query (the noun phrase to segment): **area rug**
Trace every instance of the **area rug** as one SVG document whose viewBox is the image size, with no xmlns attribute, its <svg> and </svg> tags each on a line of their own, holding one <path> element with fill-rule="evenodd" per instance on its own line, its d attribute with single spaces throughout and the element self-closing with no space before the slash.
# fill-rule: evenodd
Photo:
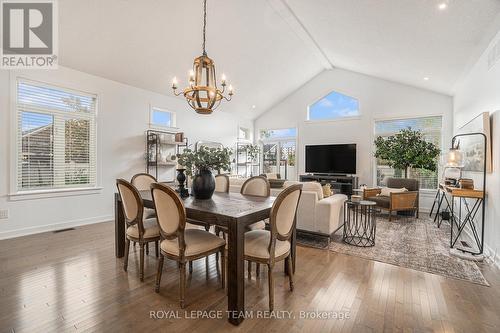
<svg viewBox="0 0 500 333">
<path fill-rule="evenodd" d="M 391 264 L 416 270 L 437 274 L 443 276 L 472 282 L 478 284 L 490 286 L 475 262 L 451 256 L 449 251 L 450 225 L 443 223 L 439 229 L 427 216 L 418 218 L 398 216 L 389 222 L 386 214 L 377 217 L 375 246 L 365 248 L 349 245 L 343 242 L 341 230 L 333 236 L 330 245 L 330 250 L 336 252 Z"/>
<path fill-rule="evenodd" d="M 297 245 L 302 246 L 315 248 L 320 249 L 327 249 L 329 248 L 330 240 L 328 236 L 323 236 L 299 231 L 301 230 L 297 230 L 296 241 L 297 239 Z"/>
</svg>

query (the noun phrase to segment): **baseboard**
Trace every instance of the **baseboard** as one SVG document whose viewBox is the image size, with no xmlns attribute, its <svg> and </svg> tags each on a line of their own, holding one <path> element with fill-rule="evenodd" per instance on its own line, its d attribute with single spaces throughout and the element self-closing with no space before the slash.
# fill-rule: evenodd
<svg viewBox="0 0 500 333">
<path fill-rule="evenodd" d="M 65 222 L 25 228 L 10 231 L 0 232 L 0 240 L 8 239 L 13 238 L 35 234 L 69 228 L 98 223 L 109 221 L 114 219 L 114 215 L 104 215 L 106 216 L 101 216 L 83 219 L 81 219 Z"/>
</svg>

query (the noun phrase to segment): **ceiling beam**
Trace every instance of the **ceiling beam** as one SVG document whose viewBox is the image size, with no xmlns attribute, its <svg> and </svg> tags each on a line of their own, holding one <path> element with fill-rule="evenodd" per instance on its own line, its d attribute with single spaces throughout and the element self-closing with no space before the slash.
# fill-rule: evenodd
<svg viewBox="0 0 500 333">
<path fill-rule="evenodd" d="M 300 38 L 319 60 L 325 69 L 332 69 L 335 67 L 321 47 L 316 41 L 309 31 L 306 28 L 302 22 L 295 13 L 286 2 L 285 0 L 267 0 L 270 5 L 273 9 L 290 27 L 295 34 Z"/>
</svg>

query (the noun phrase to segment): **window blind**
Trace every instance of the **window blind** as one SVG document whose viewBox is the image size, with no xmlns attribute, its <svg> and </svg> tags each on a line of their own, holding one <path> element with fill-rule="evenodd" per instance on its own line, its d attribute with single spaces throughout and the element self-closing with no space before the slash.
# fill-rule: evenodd
<svg viewBox="0 0 500 333">
<path fill-rule="evenodd" d="M 425 140 L 433 143 L 442 148 L 442 116 L 433 116 L 431 117 L 424 117 L 405 119 L 384 120 L 375 122 L 375 136 L 387 137 L 396 133 L 403 129 L 409 128 L 421 131 Z M 418 179 L 420 184 L 420 188 L 425 189 L 437 189 L 438 183 L 438 171 L 418 170 L 413 169 L 409 171 L 409 177 Z M 377 159 L 376 163 L 377 181 L 377 186 L 385 185 L 384 181 L 386 177 L 404 177 L 404 170 L 396 170 L 390 167 L 383 160 Z"/>
<path fill-rule="evenodd" d="M 92 187 L 96 186 L 96 112 L 97 96 L 29 81 L 22 80 L 17 82 L 17 187 L 18 191 L 65 188 Z"/>
</svg>

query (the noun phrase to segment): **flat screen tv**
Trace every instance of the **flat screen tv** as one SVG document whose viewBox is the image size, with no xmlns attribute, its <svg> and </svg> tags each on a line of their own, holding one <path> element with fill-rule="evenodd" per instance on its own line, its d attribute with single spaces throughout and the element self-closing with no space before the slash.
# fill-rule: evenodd
<svg viewBox="0 0 500 333">
<path fill-rule="evenodd" d="M 330 174 L 356 174 L 356 144 L 333 144 L 329 145 L 305 145 L 305 170 L 307 173 Z"/>
</svg>

